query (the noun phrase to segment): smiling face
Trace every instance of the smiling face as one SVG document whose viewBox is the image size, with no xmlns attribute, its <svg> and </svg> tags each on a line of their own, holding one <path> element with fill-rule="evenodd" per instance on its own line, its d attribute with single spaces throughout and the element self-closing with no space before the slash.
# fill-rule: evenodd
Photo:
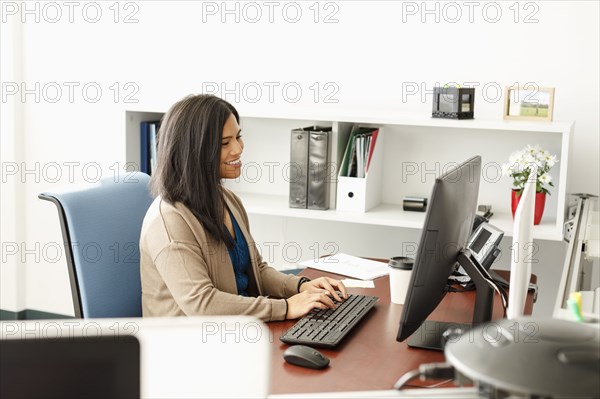
<svg viewBox="0 0 600 399">
<path fill-rule="evenodd" d="M 233 113 L 231 113 L 223 128 L 221 147 L 220 168 L 220 177 L 224 179 L 234 179 L 240 176 L 242 163 L 240 158 L 243 151 L 243 141 L 241 137 L 241 130 Z"/>
</svg>

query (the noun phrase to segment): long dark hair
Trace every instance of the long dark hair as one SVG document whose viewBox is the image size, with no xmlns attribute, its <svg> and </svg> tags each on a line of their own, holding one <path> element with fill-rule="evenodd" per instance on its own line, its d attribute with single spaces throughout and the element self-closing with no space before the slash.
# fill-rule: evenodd
<svg viewBox="0 0 600 399">
<path fill-rule="evenodd" d="M 240 118 L 236 109 L 227 101 L 212 95 L 201 94 L 189 96 L 174 104 L 163 118 L 158 136 L 157 167 L 152 177 L 152 192 L 170 203 L 181 202 L 192 212 L 214 239 L 224 243 L 231 249 L 234 244 L 224 225 L 225 202 L 221 186 L 220 165 L 221 147 L 223 127 L 232 113 L 239 123 Z"/>
</svg>

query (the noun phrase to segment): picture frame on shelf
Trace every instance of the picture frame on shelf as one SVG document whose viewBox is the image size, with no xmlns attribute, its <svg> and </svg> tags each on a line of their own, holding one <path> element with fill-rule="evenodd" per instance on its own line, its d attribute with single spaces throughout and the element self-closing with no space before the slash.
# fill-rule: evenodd
<svg viewBox="0 0 600 399">
<path fill-rule="evenodd" d="M 547 121 L 548 122 L 552 121 L 553 117 L 554 99 L 555 89 L 548 87 L 538 87 L 534 85 L 528 85 L 524 86 L 509 86 L 505 88 L 504 105 L 504 111 L 503 118 L 507 120 Z"/>
</svg>

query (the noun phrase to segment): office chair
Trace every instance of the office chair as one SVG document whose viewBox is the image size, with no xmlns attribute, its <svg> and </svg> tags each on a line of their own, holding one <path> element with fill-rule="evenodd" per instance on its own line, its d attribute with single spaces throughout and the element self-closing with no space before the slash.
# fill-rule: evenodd
<svg viewBox="0 0 600 399">
<path fill-rule="evenodd" d="M 149 192 L 150 176 L 140 172 L 133 175 L 105 178 L 90 187 L 67 192 L 55 193 L 45 192 L 38 195 L 40 199 L 51 201 L 57 205 L 64 243 L 75 314 L 76 318 L 127 317 L 141 317 L 141 293 L 139 240 L 143 218 L 153 199 Z"/>
</svg>

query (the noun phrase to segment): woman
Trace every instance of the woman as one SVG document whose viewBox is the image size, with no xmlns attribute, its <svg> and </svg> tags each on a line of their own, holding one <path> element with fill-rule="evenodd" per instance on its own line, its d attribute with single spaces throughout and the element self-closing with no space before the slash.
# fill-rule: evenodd
<svg viewBox="0 0 600 399">
<path fill-rule="evenodd" d="M 175 104 L 164 117 L 160 131 L 157 168 L 152 177 L 152 190 L 157 197 L 147 212 L 142 228 L 140 242 L 143 316 L 205 315 L 251 315 L 266 321 L 300 318 L 314 308 L 333 308 L 334 304 L 330 296 L 339 302 L 338 289 L 346 299 L 346 289 L 340 281 L 325 277 L 312 280 L 278 272 L 263 261 L 250 235 L 247 215 L 239 198 L 229 190 L 222 186 L 222 180 L 240 177 L 243 146 L 238 112 L 230 103 L 211 95 L 188 96 Z"/>
</svg>

